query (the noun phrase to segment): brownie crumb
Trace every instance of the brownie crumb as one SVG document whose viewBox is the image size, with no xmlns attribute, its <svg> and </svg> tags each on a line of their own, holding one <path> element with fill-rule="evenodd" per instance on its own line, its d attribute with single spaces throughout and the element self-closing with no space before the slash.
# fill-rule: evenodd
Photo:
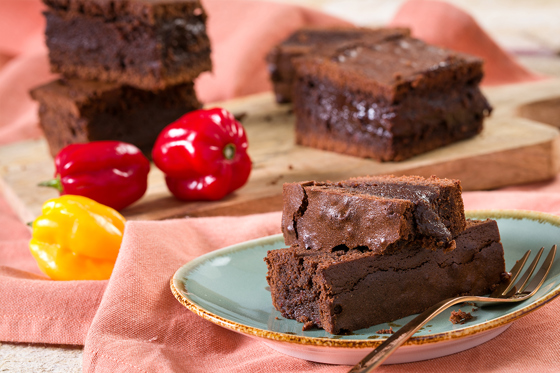
<svg viewBox="0 0 560 373">
<path fill-rule="evenodd" d="M 310 330 L 314 325 L 314 322 L 312 321 L 307 321 L 303 324 L 302 331 Z"/>
<path fill-rule="evenodd" d="M 376 333 L 379 334 L 394 334 L 394 332 L 391 326 L 389 329 L 382 329 L 377 331 Z"/>
<path fill-rule="evenodd" d="M 460 310 L 460 309 L 457 311 L 451 311 L 451 315 L 449 319 L 453 324 L 463 324 L 468 321 L 474 318 L 471 314 L 466 312 Z"/>
</svg>

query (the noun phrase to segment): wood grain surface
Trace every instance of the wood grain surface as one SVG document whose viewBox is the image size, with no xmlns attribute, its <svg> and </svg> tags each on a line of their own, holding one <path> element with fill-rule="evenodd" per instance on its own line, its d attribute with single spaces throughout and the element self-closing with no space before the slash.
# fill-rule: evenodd
<svg viewBox="0 0 560 373">
<path fill-rule="evenodd" d="M 270 92 L 214 105 L 224 107 L 236 114 L 245 114 L 243 122 L 249 137 L 249 152 L 253 161 L 253 169 L 249 182 L 242 188 L 218 202 L 184 202 L 176 200 L 168 192 L 161 172 L 153 166 L 149 178 L 148 193 L 140 200 L 122 212 L 129 219 L 153 220 L 187 216 L 239 215 L 282 209 L 281 192 L 283 182 L 310 180 L 340 180 L 355 176 L 381 174 L 436 176 L 461 179 L 464 190 L 491 189 L 509 185 L 545 180 L 554 177 L 558 170 L 557 147 L 559 132 L 557 128 L 531 120 L 531 113 L 524 112 L 525 119 L 520 117 L 519 108 L 535 102 L 553 102 L 560 97 L 560 80 L 551 79 L 538 82 L 489 88 L 484 90 L 494 109 L 491 117 L 486 120 L 483 132 L 476 137 L 400 162 L 383 163 L 294 145 L 294 119 L 289 105 L 276 105 Z M 22 221 L 30 221 L 39 215 L 43 201 L 58 195 L 54 190 L 38 187 L 37 183 L 53 176 L 54 168 L 44 140 L 35 140 L 0 147 L 0 188 Z"/>
</svg>

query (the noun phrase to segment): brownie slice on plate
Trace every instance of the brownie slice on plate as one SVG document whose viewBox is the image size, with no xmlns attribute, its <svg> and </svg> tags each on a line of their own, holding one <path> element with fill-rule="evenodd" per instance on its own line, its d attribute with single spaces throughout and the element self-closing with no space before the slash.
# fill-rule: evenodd
<svg viewBox="0 0 560 373">
<path fill-rule="evenodd" d="M 408 248 L 391 253 L 363 252 L 356 250 L 328 252 L 310 250 L 294 245 L 289 248 L 269 251 L 265 260 L 268 267 L 267 281 L 270 287 L 273 305 L 283 316 L 304 323 L 304 329 L 317 326 L 333 334 L 340 334 L 394 320 L 423 311 L 441 300 L 461 295 L 483 295 L 492 291 L 501 281 L 505 272 L 504 254 L 496 221 L 491 220 L 481 221 L 467 221 L 467 228 L 455 238 L 457 247 L 451 252 L 426 250 L 422 245 L 412 242 Z"/>
</svg>

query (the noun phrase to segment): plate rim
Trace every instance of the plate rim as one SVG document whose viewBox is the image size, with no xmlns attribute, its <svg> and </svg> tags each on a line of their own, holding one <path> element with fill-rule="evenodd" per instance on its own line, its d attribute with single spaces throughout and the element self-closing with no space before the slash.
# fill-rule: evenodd
<svg viewBox="0 0 560 373">
<path fill-rule="evenodd" d="M 191 267 L 195 267 L 210 257 L 215 257 L 218 253 L 232 252 L 244 249 L 248 246 L 263 245 L 276 241 L 282 237 L 281 233 L 234 244 L 205 254 L 194 259 L 181 266 L 173 275 L 170 280 L 170 288 L 175 298 L 185 307 L 199 316 L 222 327 L 250 336 L 265 338 L 271 340 L 311 346 L 346 348 L 375 348 L 389 337 L 381 336 L 375 339 L 352 340 L 346 339 L 337 339 L 326 337 L 313 337 L 288 334 L 250 326 L 230 320 L 215 314 L 203 308 L 187 298 L 182 292 L 183 283 L 179 278 L 179 274 Z M 457 339 L 488 331 L 510 323 L 536 310 L 560 295 L 560 284 L 535 302 L 514 312 L 506 314 L 495 319 L 479 324 L 439 333 L 411 337 L 403 346 L 419 345 L 435 343 Z M 468 218 L 513 219 L 519 220 L 528 219 L 551 224 L 560 228 L 560 216 L 542 212 L 526 210 L 490 209 L 480 209 L 478 210 L 466 210 L 464 215 Z"/>
</svg>

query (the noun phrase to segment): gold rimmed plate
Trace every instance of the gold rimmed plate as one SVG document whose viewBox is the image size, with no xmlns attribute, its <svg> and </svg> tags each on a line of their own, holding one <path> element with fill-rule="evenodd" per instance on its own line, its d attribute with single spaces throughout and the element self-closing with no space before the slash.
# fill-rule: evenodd
<svg viewBox="0 0 560 373">
<path fill-rule="evenodd" d="M 285 247 L 282 236 L 276 235 L 242 243 L 212 252 L 191 261 L 180 268 L 171 279 L 171 289 L 175 297 L 187 308 L 202 317 L 224 327 L 259 339 L 279 352 L 295 357 L 324 363 L 353 365 L 363 358 L 369 351 L 379 345 L 388 336 L 376 333 L 381 329 L 397 329 L 412 319 L 414 315 L 388 323 L 381 324 L 355 331 L 349 335 L 332 335 L 320 329 L 302 331 L 302 324 L 285 318 L 273 307 L 266 278 L 267 268 L 263 259 L 268 251 Z M 456 306 L 436 317 L 393 354 L 386 363 L 402 363 L 434 358 L 462 351 L 488 341 L 506 330 L 513 321 L 540 307 L 560 294 L 560 262 L 556 260 L 544 285 L 534 297 L 521 303 L 489 307 L 475 308 L 471 305 Z M 547 250 L 554 244 L 560 244 L 560 217 L 537 212 L 514 210 L 481 210 L 467 212 L 467 217 L 479 219 L 491 218 L 497 220 L 505 252 L 506 268 L 511 268 L 516 260 L 528 249 L 532 249 L 534 254 L 543 245 Z M 472 313 L 474 319 L 462 325 L 454 325 L 449 320 L 450 311 L 460 309 Z"/>
</svg>

